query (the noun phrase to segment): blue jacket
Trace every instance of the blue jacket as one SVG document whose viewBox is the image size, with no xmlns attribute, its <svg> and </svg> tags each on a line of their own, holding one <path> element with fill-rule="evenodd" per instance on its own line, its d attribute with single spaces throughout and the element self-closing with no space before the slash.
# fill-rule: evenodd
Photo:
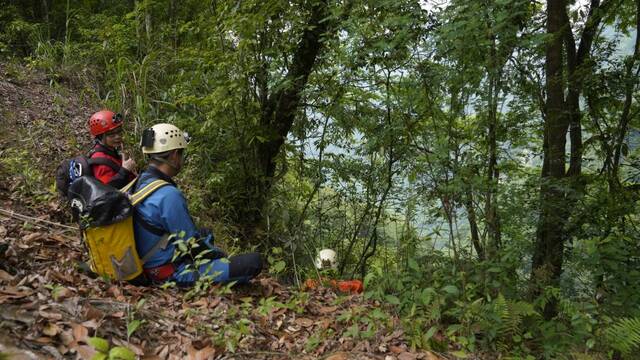
<svg viewBox="0 0 640 360">
<path fill-rule="evenodd" d="M 151 166 L 140 175 L 139 181 L 135 187 L 134 192 L 157 179 L 161 179 L 171 183 L 158 189 L 136 207 L 137 215 L 149 224 L 171 234 L 176 234 L 176 238 L 171 241 L 164 250 L 157 251 L 143 266 L 147 268 L 159 267 L 172 261 L 176 247 L 172 242 L 179 239 L 187 240 L 193 237 L 199 239 L 200 235 L 188 211 L 186 199 L 170 178 L 155 168 Z M 213 276 L 215 282 L 228 281 L 229 263 L 225 260 L 214 260 L 200 267 L 199 272 L 189 272 L 181 275 L 188 263 L 181 263 L 171 279 L 181 284 L 188 284 L 194 282 L 198 276 L 205 273 Z M 161 237 L 147 230 L 137 222 L 134 222 L 134 232 L 138 254 L 143 257 L 151 250 Z"/>
</svg>

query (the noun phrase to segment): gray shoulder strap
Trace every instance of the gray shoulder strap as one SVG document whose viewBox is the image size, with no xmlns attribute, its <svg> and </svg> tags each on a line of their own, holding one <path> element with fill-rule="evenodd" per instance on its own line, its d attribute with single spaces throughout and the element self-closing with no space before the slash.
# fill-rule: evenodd
<svg viewBox="0 0 640 360">
<path fill-rule="evenodd" d="M 140 259 L 143 263 L 143 264 L 147 262 L 151 256 L 155 255 L 158 251 L 166 249 L 167 246 L 171 237 L 171 234 L 167 233 L 163 235 L 162 235 L 158 242 Z"/>
</svg>

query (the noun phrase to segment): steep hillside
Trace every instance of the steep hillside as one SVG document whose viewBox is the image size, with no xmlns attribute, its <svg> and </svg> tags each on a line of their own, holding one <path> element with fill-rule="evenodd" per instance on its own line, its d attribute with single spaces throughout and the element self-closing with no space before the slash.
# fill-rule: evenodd
<svg viewBox="0 0 640 360">
<path fill-rule="evenodd" d="M 77 230 L 59 204 L 51 186 L 54 169 L 62 159 L 85 150 L 90 142 L 85 129 L 86 118 L 97 107 L 82 90 L 52 83 L 42 74 L 14 64 L 0 64 L 0 267 L 0 354 L 12 354 L 14 359 L 48 358 L 92 358 L 96 353 L 96 338 L 105 339 L 110 347 L 122 346 L 132 350 L 139 358 L 176 359 L 314 358 L 341 359 L 439 359 L 434 353 L 411 353 L 398 320 L 382 304 L 365 301 L 361 295 L 344 296 L 323 288 L 307 292 L 285 287 L 266 275 L 248 286 L 232 288 L 213 286 L 201 295 L 190 293 L 184 289 L 164 289 L 109 282 L 78 271 L 77 264 L 85 258 Z"/>
</svg>

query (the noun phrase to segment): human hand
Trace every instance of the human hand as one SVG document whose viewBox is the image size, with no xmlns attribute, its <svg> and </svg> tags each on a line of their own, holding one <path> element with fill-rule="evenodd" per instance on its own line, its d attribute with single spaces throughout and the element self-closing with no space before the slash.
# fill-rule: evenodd
<svg viewBox="0 0 640 360">
<path fill-rule="evenodd" d="M 129 157 L 123 152 L 122 155 L 122 167 L 132 172 L 135 172 L 136 167 L 136 163 L 134 159 Z"/>
</svg>

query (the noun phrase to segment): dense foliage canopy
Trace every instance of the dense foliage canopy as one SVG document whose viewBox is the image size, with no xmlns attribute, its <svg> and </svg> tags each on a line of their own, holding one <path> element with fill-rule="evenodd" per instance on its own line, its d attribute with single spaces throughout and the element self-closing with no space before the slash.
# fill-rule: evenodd
<svg viewBox="0 0 640 360">
<path fill-rule="evenodd" d="M 268 255 L 272 272 L 296 284 L 313 272 L 312 258 L 320 248 L 334 248 L 339 255 L 338 276 L 365 278 L 366 295 L 395 305 L 416 348 L 446 349 L 448 342 L 459 344 L 461 358 L 466 353 L 498 353 L 510 358 L 632 358 L 640 345 L 639 135 L 640 123 L 640 0 L 563 0 L 540 2 L 524 0 L 378 1 L 283 0 L 247 1 L 154 0 L 4 1 L 0 11 L 0 55 L 45 69 L 53 84 L 69 81 L 106 105 L 126 113 L 129 144 L 136 144 L 144 127 L 160 121 L 174 123 L 194 135 L 187 169 L 180 178 L 198 220 L 215 227 L 219 241 L 231 248 L 254 247 Z"/>
</svg>

